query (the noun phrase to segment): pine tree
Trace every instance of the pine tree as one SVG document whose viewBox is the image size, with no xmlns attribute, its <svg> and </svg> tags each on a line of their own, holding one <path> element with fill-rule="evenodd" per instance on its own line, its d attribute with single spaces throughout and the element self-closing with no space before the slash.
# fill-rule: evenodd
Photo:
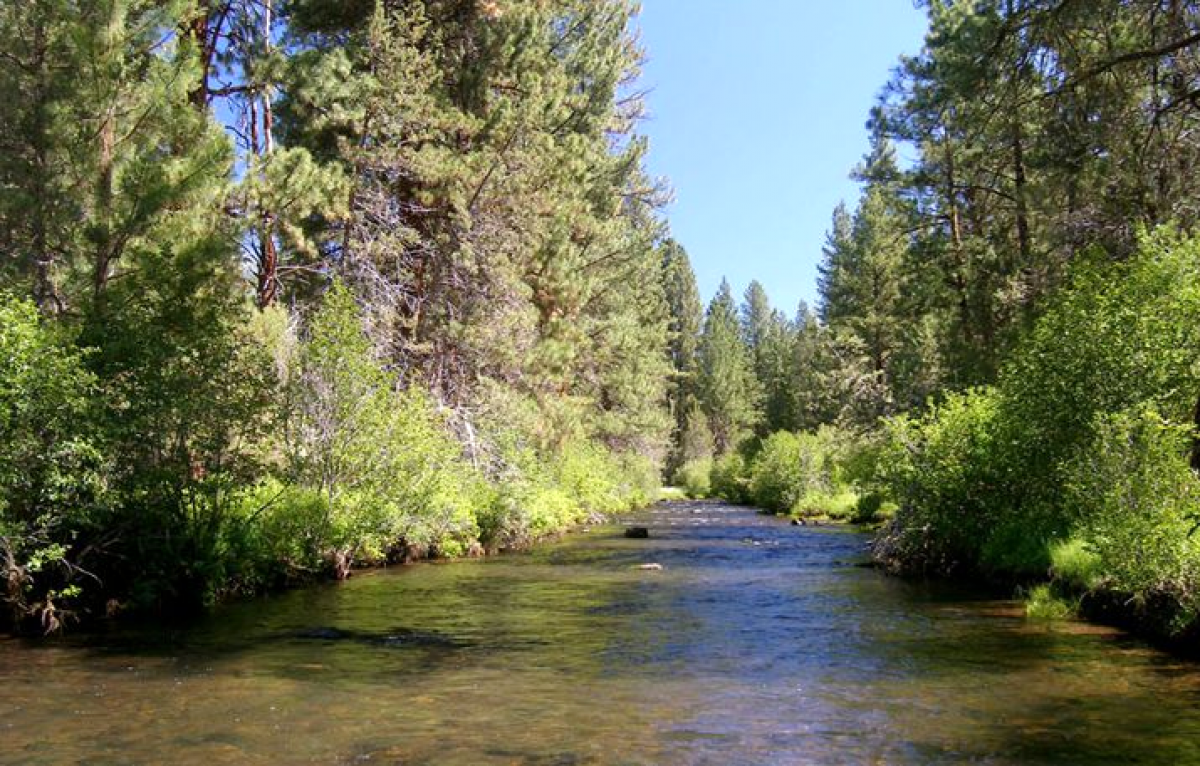
<svg viewBox="0 0 1200 766">
<path fill-rule="evenodd" d="M 284 136 L 307 147 L 316 158 L 335 157 L 350 179 L 348 217 L 315 234 L 327 260 L 363 300 L 371 335 L 405 377 L 428 387 L 466 418 L 504 424 L 525 420 L 522 430 L 539 446 L 550 450 L 584 434 L 655 456 L 665 448 L 669 422 L 664 416 L 667 317 L 656 244 L 662 231 L 654 211 L 662 195 L 641 169 L 646 144 L 634 133 L 638 99 L 618 99 L 618 90 L 636 75 L 639 53 L 629 31 L 632 2 L 567 0 L 493 8 L 470 0 L 431 0 L 357 13 L 314 0 L 293 7 L 296 45 L 304 49 L 304 65 L 280 107 Z"/>
<path fill-rule="evenodd" d="M 763 418 L 759 431 L 762 436 L 781 430 L 791 431 L 797 428 L 793 390 L 796 384 L 796 372 L 794 368 L 794 357 L 798 334 L 796 326 L 779 310 L 773 309 L 759 345 L 756 374 L 764 391 Z"/>
<path fill-rule="evenodd" d="M 844 203 L 839 203 L 832 214 L 831 225 L 826 235 L 826 241 L 822 249 L 822 258 L 818 265 L 818 288 L 820 296 L 819 315 L 822 322 L 829 323 L 854 314 L 856 307 L 852 304 L 853 297 L 845 293 L 845 285 L 848 280 L 846 271 L 853 268 L 855 260 L 855 244 L 853 240 L 853 220 Z"/>
<path fill-rule="evenodd" d="M 749 350 L 754 374 L 763 396 L 763 416 L 758 425 L 758 436 L 765 436 L 777 430 L 790 430 L 792 424 L 791 359 L 794 342 L 794 329 L 785 315 L 772 308 L 766 291 L 758 281 L 752 281 L 745 292 L 741 313 L 743 340 Z"/>
<path fill-rule="evenodd" d="M 754 374 L 749 351 L 743 341 L 738 313 L 728 282 L 723 280 L 718 292 L 711 301 L 707 311 L 699 348 L 700 362 L 699 388 L 702 406 L 709 419 L 717 455 L 723 455 L 738 447 L 744 439 L 750 436 L 761 419 L 761 388 Z"/>
<path fill-rule="evenodd" d="M 854 392 L 856 419 L 872 420 L 892 409 L 893 363 L 902 341 L 901 330 L 907 317 L 904 290 L 909 242 L 906 232 L 904 211 L 894 188 L 898 176 L 893 151 L 887 141 L 879 139 L 858 174 L 868 185 L 847 233 L 843 209 L 836 212 L 821 270 L 822 312 L 831 331 L 844 342 L 844 390 Z"/>
<path fill-rule="evenodd" d="M 769 298 L 763 286 L 756 280 L 752 280 L 745 291 L 740 313 L 743 340 L 751 354 L 756 371 L 760 370 L 762 366 L 761 356 L 770 325 L 772 308 Z"/>
<path fill-rule="evenodd" d="M 673 373 L 673 378 L 669 396 L 669 407 L 675 421 L 673 447 L 666 474 L 670 475 L 697 450 L 688 448 L 689 424 L 697 421 L 698 391 L 697 369 L 700 335 L 703 323 L 703 309 L 691 264 L 683 247 L 673 240 L 667 240 L 662 246 L 664 292 L 671 318 L 668 350 Z M 711 454 L 711 443 L 706 449 Z"/>
<path fill-rule="evenodd" d="M 814 312 L 802 301 L 798 308 L 794 323 L 795 329 L 791 360 L 788 391 L 790 395 L 793 427 L 797 430 L 810 430 L 835 422 L 841 410 L 835 387 L 831 383 L 831 373 L 836 365 L 836 359 L 831 352 L 828 332 Z"/>
</svg>

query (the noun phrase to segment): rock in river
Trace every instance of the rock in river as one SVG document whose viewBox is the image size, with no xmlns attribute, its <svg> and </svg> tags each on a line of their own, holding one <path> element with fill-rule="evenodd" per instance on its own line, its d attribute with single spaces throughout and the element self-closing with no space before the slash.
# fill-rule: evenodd
<svg viewBox="0 0 1200 766">
<path fill-rule="evenodd" d="M 648 528 L 644 527 L 628 527 L 624 533 L 624 537 L 632 539 L 646 539 L 650 537 Z"/>
</svg>

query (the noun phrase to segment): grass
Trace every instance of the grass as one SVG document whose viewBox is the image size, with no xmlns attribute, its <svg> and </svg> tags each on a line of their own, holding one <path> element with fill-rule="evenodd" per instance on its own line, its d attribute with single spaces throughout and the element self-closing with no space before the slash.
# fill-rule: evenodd
<svg viewBox="0 0 1200 766">
<path fill-rule="evenodd" d="M 1025 603 L 1026 615 L 1032 619 L 1052 621 L 1068 619 L 1076 616 L 1076 607 L 1070 602 L 1057 596 L 1049 584 L 1042 584 L 1033 587 L 1025 596 Z"/>
<path fill-rule="evenodd" d="M 1053 578 L 1069 587 L 1081 591 L 1091 590 L 1098 586 L 1102 577 L 1100 557 L 1088 548 L 1085 542 L 1077 537 L 1054 545 L 1050 549 Z"/>
<path fill-rule="evenodd" d="M 790 516 L 800 518 L 825 518 L 836 521 L 850 521 L 854 516 L 858 501 L 858 494 L 850 490 L 843 490 L 835 493 L 821 492 L 810 492 L 796 502 L 791 511 Z"/>
</svg>

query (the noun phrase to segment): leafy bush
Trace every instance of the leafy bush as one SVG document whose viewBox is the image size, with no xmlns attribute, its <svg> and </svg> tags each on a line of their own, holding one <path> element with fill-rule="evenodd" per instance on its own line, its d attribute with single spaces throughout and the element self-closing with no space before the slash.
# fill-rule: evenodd
<svg viewBox="0 0 1200 766">
<path fill-rule="evenodd" d="M 887 422 L 890 442 L 882 474 L 899 506 L 892 526 L 876 542 L 876 552 L 889 563 L 908 570 L 949 572 L 962 566 L 977 564 L 991 528 L 993 510 L 996 504 L 996 423 L 999 403 L 994 391 L 980 389 L 953 395 L 922 417 L 898 417 Z"/>
<path fill-rule="evenodd" d="M 709 457 L 690 461 L 682 465 L 675 475 L 675 483 L 682 488 L 688 497 L 698 499 L 709 497 L 712 491 L 712 480 L 713 462 Z"/>
<path fill-rule="evenodd" d="M 575 514 L 582 519 L 629 508 L 636 480 L 625 486 L 623 480 L 623 467 L 612 453 L 597 444 L 582 440 L 569 443 L 562 449 L 556 465 L 555 483 L 572 498 L 578 509 Z"/>
<path fill-rule="evenodd" d="M 1142 239 L 1140 252 L 1127 262 L 1113 263 L 1094 258 L 1075 265 L 1071 283 L 1058 296 L 1008 362 L 995 388 L 951 396 L 924 417 L 894 419 L 890 426 L 891 456 L 884 460 L 884 483 L 900 507 L 893 523 L 877 545 L 881 557 L 908 569 L 949 571 L 961 566 L 1026 577 L 1054 576 L 1061 586 L 1074 589 L 1101 588 L 1126 594 L 1125 604 L 1152 603 L 1169 618 L 1168 633 L 1194 626 L 1200 613 L 1200 542 L 1194 534 L 1200 514 L 1200 483 L 1189 465 L 1200 371 L 1200 244 L 1162 230 Z"/>
<path fill-rule="evenodd" d="M 864 525 L 877 524 L 893 517 L 897 509 L 896 505 L 886 499 L 885 495 L 877 491 L 872 491 L 858 496 L 850 518 L 851 523 Z"/>
<path fill-rule="evenodd" d="M 748 467 L 746 459 L 739 453 L 732 452 L 716 459 L 713 463 L 711 474 L 711 491 L 713 495 L 731 503 L 744 504 L 753 502 L 749 489 Z"/>
<path fill-rule="evenodd" d="M 503 454 L 502 467 L 493 478 L 493 499 L 478 512 L 480 540 L 489 549 L 525 547 L 539 538 L 618 512 L 646 505 L 656 499 L 659 487 L 656 466 L 638 455 L 615 453 L 594 442 L 578 440 L 566 444 L 555 453 L 544 455 L 527 446 L 521 447 L 510 441 Z"/>
<path fill-rule="evenodd" d="M 805 464 L 805 458 L 813 457 L 802 449 L 800 436 L 790 432 L 779 431 L 766 438 L 750 466 L 749 487 L 750 500 L 759 507 L 775 513 L 787 512 L 808 490 L 813 483 L 814 466 Z"/>
<path fill-rule="evenodd" d="M 1102 417 L 1094 439 L 1068 466 L 1067 496 L 1079 515 L 1078 530 L 1086 544 L 1081 550 L 1059 549 L 1059 560 L 1075 577 L 1085 575 L 1089 586 L 1101 581 L 1109 588 L 1133 594 L 1163 596 L 1176 604 L 1185 623 L 1200 614 L 1200 542 L 1194 533 L 1200 518 L 1200 484 L 1188 463 L 1192 429 L 1165 421 L 1152 406 Z"/>
<path fill-rule="evenodd" d="M 1050 548 L 1051 572 L 1054 579 L 1065 587 L 1077 592 L 1086 591 L 1102 585 L 1103 575 L 1103 563 L 1099 556 L 1082 537 L 1074 537 L 1068 540 L 1055 544 Z"/>
<path fill-rule="evenodd" d="M 1025 603 L 1026 615 L 1032 619 L 1053 621 L 1067 619 L 1075 615 L 1077 606 L 1059 596 L 1050 584 L 1039 584 L 1031 588 L 1025 597 Z"/>
<path fill-rule="evenodd" d="M 628 509 L 642 508 L 656 501 L 659 497 L 662 488 L 660 479 L 661 471 L 654 461 L 642 455 L 632 452 L 616 453 L 616 468 L 618 472 L 620 490 L 623 498 L 623 506 Z M 604 513 L 610 513 L 613 509 L 605 509 Z"/>
<path fill-rule="evenodd" d="M 34 617 L 46 630 L 58 627 L 85 582 L 72 542 L 77 530 L 88 525 L 105 500 L 108 467 L 90 420 L 89 396 L 94 393 L 95 377 L 85 370 L 83 356 L 68 341 L 43 324 L 33 303 L 0 294 L 0 583 L 0 595 L 14 624 Z"/>
<path fill-rule="evenodd" d="M 750 498 L 757 506 L 776 513 L 795 511 L 802 498 L 824 497 L 823 501 L 811 503 L 812 507 L 821 506 L 833 508 L 832 497 L 841 494 L 840 465 L 847 438 L 845 433 L 830 427 L 823 427 L 817 431 L 800 433 L 778 432 L 768 437 L 751 463 L 749 485 Z"/>
<path fill-rule="evenodd" d="M 462 553 L 476 537 L 475 510 L 488 494 L 481 475 L 470 465 L 428 394 L 416 387 L 401 389 L 375 358 L 352 297 L 344 287 L 335 284 L 311 322 L 308 340 L 300 348 L 297 408 L 291 415 L 290 473 L 306 516 L 315 502 L 322 511 L 313 533 L 328 565 L 340 576 L 345 576 L 353 564 L 381 561 L 399 546 L 452 555 Z"/>
</svg>

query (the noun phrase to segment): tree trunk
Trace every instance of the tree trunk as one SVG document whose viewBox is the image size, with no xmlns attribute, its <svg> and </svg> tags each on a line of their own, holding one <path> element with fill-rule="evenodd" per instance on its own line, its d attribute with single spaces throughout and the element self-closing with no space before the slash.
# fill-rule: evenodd
<svg viewBox="0 0 1200 766">
<path fill-rule="evenodd" d="M 1195 428 L 1193 434 L 1190 459 L 1190 463 L 1192 470 L 1200 474 L 1200 398 L 1198 398 L 1193 415 L 1193 421 Z"/>
<path fill-rule="evenodd" d="M 277 247 L 274 238 L 275 213 L 264 208 L 260 213 L 259 230 L 259 260 L 257 278 L 257 303 L 260 308 L 266 308 L 274 303 L 278 294 L 278 274 L 279 260 Z M 252 102 L 251 111 L 252 149 L 259 157 L 266 158 L 273 152 L 273 111 L 271 90 L 268 84 L 260 83 Z M 263 27 L 261 31 L 265 50 L 270 51 L 272 46 L 271 36 L 273 20 L 273 0 L 263 0 Z"/>
<path fill-rule="evenodd" d="M 42 312 L 48 313 L 61 309 L 53 281 L 54 257 L 50 249 L 48 238 L 47 213 L 50 207 L 49 190 L 46 182 L 49 177 L 49 150 L 47 144 L 48 119 L 47 106 L 50 73 L 48 69 L 46 31 L 44 25 L 39 22 L 34 31 L 34 58 L 33 67 L 37 73 L 35 115 L 31 139 L 33 154 L 31 180 L 33 203 L 31 214 L 31 256 L 34 276 L 33 293 L 34 301 Z"/>
<path fill-rule="evenodd" d="M 1019 268 L 1028 268 L 1032 266 L 1032 241 L 1028 216 L 1026 167 L 1024 157 L 1023 134 L 1019 121 L 1014 120 L 1012 130 L 1012 146 L 1014 170 L 1016 210 L 1016 225 L 1020 263 Z"/>
</svg>

